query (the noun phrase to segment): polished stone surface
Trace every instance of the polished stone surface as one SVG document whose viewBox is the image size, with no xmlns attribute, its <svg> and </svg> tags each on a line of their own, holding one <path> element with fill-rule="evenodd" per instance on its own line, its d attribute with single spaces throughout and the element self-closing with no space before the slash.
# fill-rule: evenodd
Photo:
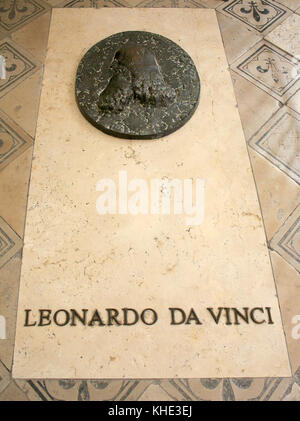
<svg viewBox="0 0 300 421">
<path fill-rule="evenodd" d="M 290 376 L 290 371 L 281 319 L 254 182 L 215 13 L 209 10 L 118 10 L 119 18 L 110 9 L 98 10 L 54 10 L 52 19 L 34 154 L 25 234 L 13 374 L 17 378 L 125 378 Z M 152 141 L 113 140 L 90 125 L 79 112 L 74 99 L 74 77 L 80 57 L 100 39 L 120 30 L 151 30 L 151 21 L 156 21 L 156 31 L 178 43 L 193 59 L 202 81 L 202 97 L 196 112 L 188 123 L 170 136 Z M 109 177 L 116 181 L 120 170 L 126 170 L 129 178 L 153 179 L 158 177 L 205 179 L 205 215 L 201 226 L 185 226 L 185 215 L 99 215 L 96 210 L 98 180 Z M 64 326 L 24 327 L 24 309 L 33 309 L 31 316 L 36 317 L 38 309 L 98 309 L 103 314 L 104 308 L 134 307 L 139 311 L 150 307 L 157 310 L 160 320 L 152 326 Z M 227 325 L 224 316 L 217 325 L 207 311 L 208 307 L 240 308 L 271 307 L 274 323 Z M 194 308 L 202 322 L 170 327 L 168 307 Z M 75 44 L 70 35 L 75 27 L 80 35 Z M 65 61 L 65 50 L 70 53 Z"/>
</svg>

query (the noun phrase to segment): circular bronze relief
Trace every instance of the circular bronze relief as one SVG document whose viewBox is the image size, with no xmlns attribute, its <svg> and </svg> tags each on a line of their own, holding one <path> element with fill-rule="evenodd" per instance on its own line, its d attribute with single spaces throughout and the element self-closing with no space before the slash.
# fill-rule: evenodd
<svg viewBox="0 0 300 421">
<path fill-rule="evenodd" d="M 175 131 L 185 124 L 192 116 L 198 104 L 200 92 L 200 83 L 198 73 L 192 60 L 184 50 L 172 41 L 160 35 L 141 31 L 130 31 L 115 34 L 104 39 L 89 49 L 80 62 L 76 76 L 75 92 L 77 103 L 81 112 L 89 122 L 102 131 L 115 137 L 131 139 L 153 139 L 165 136 Z"/>
</svg>

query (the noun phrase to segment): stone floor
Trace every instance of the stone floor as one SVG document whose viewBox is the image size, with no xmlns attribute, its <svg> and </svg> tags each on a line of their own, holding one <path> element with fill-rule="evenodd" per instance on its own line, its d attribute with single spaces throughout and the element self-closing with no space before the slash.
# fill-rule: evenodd
<svg viewBox="0 0 300 421">
<path fill-rule="evenodd" d="M 0 0 L 0 54 L 6 58 L 6 79 L 0 79 L 0 216 L 0 326 L 6 320 L 6 339 L 0 327 L 0 400 L 247 400 L 300 400 L 300 192 L 299 188 L 300 172 L 300 72 L 299 68 L 300 48 L 300 0 L 141 0 Z M 293 378 L 204 379 L 130 380 L 97 381 L 43 380 L 14 381 L 11 374 L 18 290 L 27 195 L 40 93 L 52 7 L 172 7 L 215 8 L 222 35 L 261 206 L 293 374 Z"/>
</svg>

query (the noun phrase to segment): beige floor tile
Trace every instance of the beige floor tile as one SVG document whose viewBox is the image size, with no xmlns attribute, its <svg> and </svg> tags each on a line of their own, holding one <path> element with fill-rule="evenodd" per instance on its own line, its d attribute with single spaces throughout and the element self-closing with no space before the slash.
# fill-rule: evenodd
<svg viewBox="0 0 300 421">
<path fill-rule="evenodd" d="M 17 385 L 23 390 L 29 400 L 67 400 L 71 401 L 80 400 L 91 400 L 99 401 L 108 398 L 113 401 L 124 400 L 134 401 L 151 399 L 160 400 L 173 400 L 186 401 L 197 400 L 220 401 L 225 400 L 230 401 L 235 400 L 239 401 L 256 400 L 298 400 L 298 388 L 300 384 L 300 369 L 295 374 L 293 378 L 276 378 L 266 379 L 262 378 L 224 379 L 193 379 L 187 380 L 179 379 L 161 380 L 158 384 L 151 381 L 130 381 L 124 380 L 120 387 L 119 381 L 115 381 L 118 386 L 115 390 L 110 381 L 99 381 L 95 382 L 87 381 L 50 380 L 32 381 L 16 380 Z M 129 392 L 129 389 L 137 390 L 140 386 L 145 390 L 138 396 Z M 91 383 L 99 383 L 99 390 L 94 394 L 95 384 Z M 101 383 L 105 383 L 100 387 Z"/>
<path fill-rule="evenodd" d="M 295 56 L 299 56 L 300 59 L 300 15 L 294 14 L 289 16 L 285 21 L 278 26 L 271 32 L 267 35 L 266 39 L 274 44 L 278 47 L 286 51 Z M 296 58 L 294 63 L 297 63 Z"/>
<path fill-rule="evenodd" d="M 165 387 L 165 383 L 168 382 L 168 394 L 172 396 L 176 395 L 176 400 L 182 400 L 186 401 L 193 400 L 197 401 L 201 400 L 210 401 L 233 401 L 280 400 L 287 397 L 291 394 L 291 390 L 294 385 L 299 386 L 300 374 L 296 373 L 294 378 L 242 378 L 220 379 L 215 378 L 205 379 L 182 379 L 166 380 L 161 387 Z"/>
<path fill-rule="evenodd" d="M 0 401 L 26 401 L 28 400 L 24 392 L 19 389 L 14 381 L 11 381 L 8 386 L 0 396 Z"/>
<path fill-rule="evenodd" d="M 10 381 L 10 374 L 6 367 L 5 367 L 1 361 L 0 362 L 0 393 L 5 390 L 8 385 Z"/>
<path fill-rule="evenodd" d="M 233 70 L 245 78 L 283 103 L 285 103 L 300 87 L 300 73 L 298 73 L 298 66 L 294 57 L 280 49 L 273 44 L 263 40 L 257 44 L 234 62 L 231 66 Z"/>
<path fill-rule="evenodd" d="M 236 59 L 243 54 L 256 43 L 262 39 L 261 35 L 252 31 L 245 25 L 233 17 L 227 16 L 217 11 L 217 16 L 223 41 L 227 59 L 230 64 Z"/>
<path fill-rule="evenodd" d="M 281 4 L 277 4 L 269 0 L 264 0 L 263 3 L 259 1 L 254 2 L 237 0 L 234 0 L 229 2 L 224 2 L 216 9 L 220 12 L 228 16 L 231 16 L 244 24 L 250 29 L 258 32 L 264 36 L 271 31 L 288 17 L 293 12 Z"/>
<path fill-rule="evenodd" d="M 135 380 L 131 387 L 126 393 L 125 395 L 125 399 L 128 401 L 137 401 L 147 388 L 152 382 L 152 380 Z M 122 397 L 121 397 L 120 400 L 124 398 Z"/>
<path fill-rule="evenodd" d="M 24 225 L 26 210 L 28 187 L 31 166 L 32 154 L 32 148 L 30 148 L 16 159 L 0 173 L 0 214 L 5 220 L 22 239 L 23 237 Z"/>
<path fill-rule="evenodd" d="M 64 1 L 59 1 L 61 2 L 57 4 L 56 7 L 76 8 L 90 8 L 94 7 L 94 0 L 62 0 Z"/>
<path fill-rule="evenodd" d="M 22 245 L 22 241 L 21 239 L 6 222 L 1 216 L 0 219 L 0 269 L 21 249 Z"/>
<path fill-rule="evenodd" d="M 139 398 L 138 400 L 141 401 L 172 401 L 175 399 L 173 399 L 163 390 L 159 384 L 151 384 Z"/>
<path fill-rule="evenodd" d="M 300 401 L 300 388 L 298 384 L 294 384 L 289 394 L 282 399 L 284 401 Z"/>
<path fill-rule="evenodd" d="M 131 7 L 146 8 L 144 7 L 151 8 L 186 8 L 184 7 L 193 8 L 200 8 L 205 7 L 197 0 L 141 0 L 137 2 L 136 0 L 127 0 L 127 3 L 129 3 Z"/>
<path fill-rule="evenodd" d="M 266 383 L 268 385 L 265 391 L 260 400 L 275 401 L 280 401 L 284 400 L 287 401 L 295 399 L 295 392 L 300 384 L 300 370 L 299 368 L 292 378 L 285 378 L 267 379 Z"/>
<path fill-rule="evenodd" d="M 108 7 L 135 7 L 131 4 L 133 3 L 129 0 L 93 0 L 93 7 L 99 8 Z M 137 4 L 139 2 L 136 0 L 132 0 L 134 1 L 132 2 Z M 140 1 L 142 0 L 138 0 Z"/>
<path fill-rule="evenodd" d="M 44 0 L 52 7 L 57 7 L 61 2 L 61 0 Z"/>
<path fill-rule="evenodd" d="M 270 243 L 270 248 L 278 253 L 291 265 L 300 273 L 300 203 L 297 208 L 293 212 L 286 220 L 284 223 L 276 233 L 272 239 Z"/>
<path fill-rule="evenodd" d="M 240 116 L 246 140 L 248 140 L 252 135 L 258 131 L 260 127 L 276 113 L 281 104 L 275 99 L 236 73 L 231 71 L 232 80 Z"/>
<path fill-rule="evenodd" d="M 284 106 L 275 113 L 272 117 L 249 141 L 249 145 L 268 160 L 274 165 L 293 179 L 296 183 L 300 184 L 300 115 L 288 107 Z"/>
<path fill-rule="evenodd" d="M 187 391 L 186 392 L 186 387 L 188 382 L 187 380 L 175 379 L 164 379 L 159 382 L 160 386 L 166 393 L 170 398 L 171 399 L 178 401 L 185 401 L 192 400 L 191 394 Z"/>
<path fill-rule="evenodd" d="M 0 40 L 2 40 L 2 39 L 7 37 L 7 32 L 2 32 L 0 29 Z"/>
<path fill-rule="evenodd" d="M 129 5 L 129 7 L 160 7 L 181 8 L 185 7 L 196 8 L 200 7 L 211 8 L 215 8 L 223 2 L 220 0 L 119 0 L 110 0 L 114 3 L 119 3 L 124 6 Z M 105 0 L 100 0 L 101 1 L 105 3 Z M 96 0 L 97 3 L 99 0 Z"/>
<path fill-rule="evenodd" d="M 0 55 L 4 56 L 6 63 L 6 72 L 5 79 L 0 79 L 0 97 L 3 97 L 5 95 L 28 77 L 32 75 L 41 67 L 41 63 L 36 59 L 28 52 L 8 38 L 6 38 L 0 41 Z"/>
<path fill-rule="evenodd" d="M 286 219 L 295 208 L 299 202 L 300 196 L 300 191 L 299 186 L 283 173 L 275 167 L 267 160 L 255 151 L 249 148 L 249 153 L 252 167 L 257 188 L 260 203 L 262 211 L 264 223 L 268 240 L 270 240 Z"/>
<path fill-rule="evenodd" d="M 104 3 L 103 7 L 104 5 L 105 7 L 105 3 L 108 3 L 108 5 L 107 7 L 111 7 L 109 5 L 111 2 L 115 3 L 119 3 L 123 5 L 124 3 L 124 7 L 139 7 L 138 5 L 144 1 L 142 0 L 109 0 L 111 1 L 103 0 L 96 0 L 98 4 L 98 2 Z M 155 2 L 155 0 L 152 1 Z"/>
<path fill-rule="evenodd" d="M 10 32 L 16 30 L 32 21 L 37 17 L 49 10 L 49 5 L 42 0 L 4 0 L 1 2 L 0 17 L 0 30 Z"/>
<path fill-rule="evenodd" d="M 215 401 L 230 400 L 234 400 L 234 396 L 230 380 L 226 379 L 204 379 L 182 379 L 171 381 L 171 385 L 175 387 L 180 393 L 183 399 L 188 400 L 192 400 L 199 401 L 197 400 Z"/>
<path fill-rule="evenodd" d="M 232 388 L 236 401 L 262 400 L 262 396 L 266 395 L 267 390 L 273 390 L 266 385 L 272 384 L 271 382 L 267 382 L 265 378 L 250 378 L 248 379 L 232 379 L 231 382 Z"/>
<path fill-rule="evenodd" d="M 0 111 L 4 110 L 6 114 L 28 133 L 34 139 L 35 134 L 38 112 L 42 79 L 44 70 L 40 69 L 38 71 L 28 78 L 2 98 L 0 100 Z"/>
<path fill-rule="evenodd" d="M 31 146 L 33 139 L 27 134 L 18 126 L 6 115 L 0 110 L 0 131 L 1 135 L 0 144 L 0 179 L 1 177 L 1 171 L 4 168 Z"/>
<path fill-rule="evenodd" d="M 50 400 L 52 399 L 47 399 L 47 395 L 46 391 L 45 394 L 41 393 L 40 390 L 39 386 L 35 385 L 33 382 L 25 380 L 14 380 L 17 385 L 21 391 L 26 395 L 27 400 L 32 401 L 45 401 Z"/>
<path fill-rule="evenodd" d="M 300 366 L 300 355 L 299 351 L 300 341 L 300 303 L 299 299 L 300 289 L 300 274 L 278 254 L 272 250 L 271 257 L 275 280 L 277 288 L 283 323 L 288 347 L 289 355 L 293 374 Z"/>
<path fill-rule="evenodd" d="M 283 5 L 291 9 L 292 10 L 296 10 L 299 6 L 299 0 L 272 0 L 274 1 L 280 5 Z"/>
<path fill-rule="evenodd" d="M 6 321 L 6 339 L 0 340 L 0 359 L 10 371 L 12 366 L 12 361 L 14 342 L 16 317 L 18 294 L 19 281 L 21 262 L 20 252 L 18 253 L 4 266 L 0 269 L 0 314 L 4 316 Z"/>
<path fill-rule="evenodd" d="M 18 30 L 13 32 L 11 36 L 13 40 L 20 46 L 21 46 L 31 53 L 31 54 L 41 62 L 44 62 L 46 51 L 48 39 L 49 27 L 51 15 L 51 11 L 48 11 L 30 23 Z"/>
<path fill-rule="evenodd" d="M 296 111 L 300 114 L 300 89 L 288 100 L 287 105 L 291 108 Z"/>
</svg>

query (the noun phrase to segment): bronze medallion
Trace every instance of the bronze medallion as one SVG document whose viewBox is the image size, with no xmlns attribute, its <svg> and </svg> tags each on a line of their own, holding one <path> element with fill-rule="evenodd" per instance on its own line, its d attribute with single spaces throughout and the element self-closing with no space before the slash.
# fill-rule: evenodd
<svg viewBox="0 0 300 421">
<path fill-rule="evenodd" d="M 81 112 L 90 123 L 107 134 L 120 138 L 135 139 L 153 139 L 165 136 L 177 130 L 189 120 L 197 108 L 200 94 L 200 80 L 195 66 L 189 55 L 180 47 L 172 41 L 157 34 L 140 31 L 129 31 L 115 34 L 102 40 L 88 50 L 80 62 L 77 72 L 75 90 L 77 103 Z"/>
</svg>

